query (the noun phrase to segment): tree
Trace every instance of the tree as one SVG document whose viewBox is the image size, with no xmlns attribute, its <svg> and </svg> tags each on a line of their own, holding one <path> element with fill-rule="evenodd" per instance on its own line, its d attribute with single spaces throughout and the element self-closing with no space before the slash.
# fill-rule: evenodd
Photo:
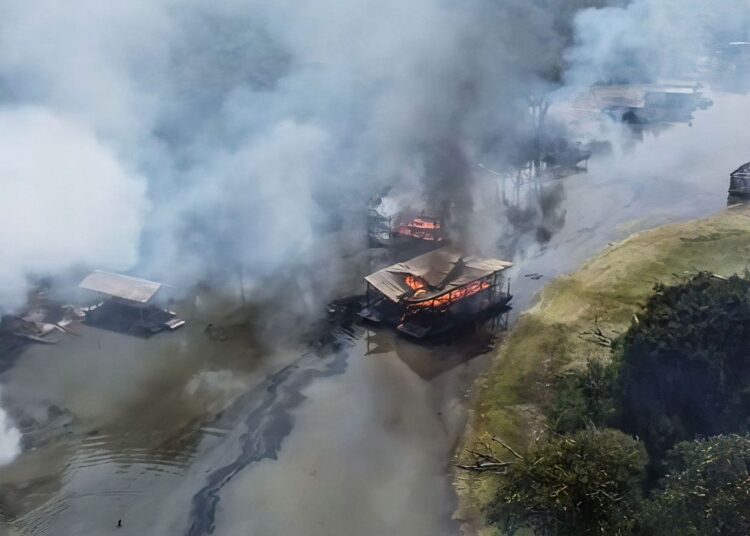
<svg viewBox="0 0 750 536">
<path fill-rule="evenodd" d="M 556 395 L 554 403 L 549 414 L 552 429 L 559 433 L 571 433 L 592 426 L 600 427 L 609 423 L 615 413 L 613 397 L 613 391 L 617 376 L 617 368 L 598 359 L 588 360 L 585 371 L 568 373 L 558 381 L 555 391 Z"/>
<path fill-rule="evenodd" d="M 645 507 L 641 532 L 645 536 L 747 536 L 750 532 L 750 439 L 746 436 L 717 436 L 704 441 L 679 443 L 670 453 L 667 463 L 668 473 L 662 484 L 662 488 Z"/>
<path fill-rule="evenodd" d="M 750 411 L 750 321 L 750 278 L 737 276 L 724 278 L 702 272 L 682 284 L 670 287 L 659 285 L 620 343 L 616 358 L 620 362 L 617 400 L 621 415 L 618 427 L 643 439 L 650 456 L 658 464 L 670 448 L 679 441 L 746 430 Z"/>
<path fill-rule="evenodd" d="M 614 536 L 628 534 L 635 521 L 641 494 L 641 487 L 646 461 L 645 451 L 637 441 L 621 432 L 609 429 L 601 430 L 590 429 L 568 436 L 558 436 L 531 449 L 529 453 L 508 468 L 507 473 L 500 478 L 500 486 L 495 500 L 488 510 L 488 520 L 506 533 L 512 535 L 522 528 L 529 527 L 538 535 L 609 535 Z"/>
</svg>

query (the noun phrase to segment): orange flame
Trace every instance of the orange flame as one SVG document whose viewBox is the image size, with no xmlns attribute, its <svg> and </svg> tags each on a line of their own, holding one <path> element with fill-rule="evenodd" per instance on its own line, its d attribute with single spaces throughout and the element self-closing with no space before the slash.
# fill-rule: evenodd
<svg viewBox="0 0 750 536">
<path fill-rule="evenodd" d="M 430 241 L 439 241 L 443 240 L 442 232 L 442 226 L 439 220 L 428 219 L 417 217 L 410 221 L 396 226 L 395 232 L 402 235 Z"/>
<path fill-rule="evenodd" d="M 409 274 L 405 275 L 405 282 L 411 289 L 415 291 L 427 288 L 426 282 L 420 277 Z"/>
<path fill-rule="evenodd" d="M 445 310 L 451 303 L 471 296 L 488 289 L 491 287 L 490 282 L 485 280 L 476 281 L 445 294 L 439 296 L 431 300 L 427 300 L 423 302 L 409 304 L 408 308 L 413 312 L 430 308 L 441 310 Z"/>
<path fill-rule="evenodd" d="M 407 274 L 404 279 L 406 284 L 413 290 L 413 296 L 419 296 L 425 294 L 427 291 L 427 283 L 420 277 L 409 274 Z"/>
</svg>

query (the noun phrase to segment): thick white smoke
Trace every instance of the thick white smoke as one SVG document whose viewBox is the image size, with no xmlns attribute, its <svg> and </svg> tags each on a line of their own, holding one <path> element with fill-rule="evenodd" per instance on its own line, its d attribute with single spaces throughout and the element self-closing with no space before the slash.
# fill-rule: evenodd
<svg viewBox="0 0 750 536">
<path fill-rule="evenodd" d="M 64 3 L 54 0 L 0 1 L 0 103 L 3 137 L 0 185 L 3 232 L 0 305 L 19 306 L 27 273 L 53 273 L 75 264 L 123 270 L 137 266 L 139 273 L 186 284 L 221 270 L 240 270 L 255 279 L 310 257 L 309 250 L 321 247 L 317 236 L 349 214 L 363 213 L 367 197 L 389 183 L 454 200 L 467 199 L 475 162 L 500 163 L 528 135 L 527 96 L 553 88 L 565 66 L 561 55 L 569 37 L 568 25 L 579 7 L 623 4 L 615 0 L 566 1 L 488 0 L 324 0 L 302 3 L 289 0 L 136 0 L 111 4 L 92 0 Z M 652 78 L 684 73 L 717 42 L 741 26 L 744 1 L 636 0 L 624 6 L 579 11 L 565 80 L 573 84 Z"/>
<path fill-rule="evenodd" d="M 0 408 L 0 466 L 12 462 L 20 452 L 21 435 L 19 431 L 13 424 L 5 411 Z"/>
<path fill-rule="evenodd" d="M 623 7 L 591 8 L 582 10 L 575 18 L 575 44 L 566 54 L 571 66 L 564 77 L 570 85 L 585 87 L 595 83 L 656 81 L 667 78 L 696 76 L 699 64 L 720 47 L 732 41 L 747 38 L 750 30 L 750 7 L 746 0 L 717 0 L 710 2 L 699 0 L 634 0 Z"/>
<path fill-rule="evenodd" d="M 0 303 L 18 305 L 27 272 L 52 273 L 74 263 L 124 270 L 139 262 L 139 271 L 177 283 L 189 283 L 216 271 L 241 269 L 251 277 L 260 277 L 305 258 L 318 232 L 340 216 L 364 210 L 365 199 L 385 184 L 431 181 L 443 188 L 459 191 L 470 179 L 464 153 L 511 139 L 528 80 L 534 78 L 535 59 L 525 62 L 503 52 L 503 47 L 537 33 L 552 34 L 551 21 L 543 17 L 531 33 L 508 28 L 508 14 L 493 4 L 479 0 L 462 3 L 438 0 L 327 0 L 311 3 L 272 0 L 220 0 L 209 4 L 192 0 L 142 0 L 113 4 L 87 0 L 66 5 L 54 0 L 31 0 L 22 3 L 0 0 L 0 104 L 6 111 L 3 122 L 16 121 L 2 130 L 21 145 L 37 144 L 33 151 L 18 151 L 10 144 L 1 164 L 18 168 L 5 200 L 25 213 L 5 211 L 3 222 L 15 228 L 10 245 L 15 250 L 0 277 Z M 44 140 L 33 138 L 43 115 L 55 125 Z M 65 160 L 80 142 L 78 150 L 92 157 Z M 525 14 L 525 3 L 513 1 L 509 7 Z"/>
<path fill-rule="evenodd" d="M 83 126 L 70 119 L 55 115 L 43 109 L 28 107 L 0 108 L 0 245 L 2 260 L 0 267 L 0 305 L 22 306 L 27 275 L 53 273 L 79 263 L 97 264 L 115 269 L 127 268 L 135 261 L 137 244 L 147 206 L 145 181 L 138 175 L 125 169 L 110 149 Z"/>
</svg>

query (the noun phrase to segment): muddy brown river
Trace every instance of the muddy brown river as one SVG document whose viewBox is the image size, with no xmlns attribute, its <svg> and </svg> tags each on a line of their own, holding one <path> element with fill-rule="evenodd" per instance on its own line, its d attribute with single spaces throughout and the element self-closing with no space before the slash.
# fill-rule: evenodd
<svg viewBox="0 0 750 536">
<path fill-rule="evenodd" d="M 418 345 L 381 328 L 334 329 L 330 342 L 316 349 L 280 344 L 260 349 L 240 339 L 212 340 L 203 333 L 211 314 L 198 310 L 184 312 L 189 324 L 182 330 L 144 340 L 80 325 L 56 345 L 31 345 L 1 377 L 3 406 L 24 434 L 24 452 L 12 463 L 0 468 L 0 534 L 13 536 L 186 535 L 257 536 L 408 535 L 458 535 L 460 522 L 451 518 L 456 503 L 451 485 L 451 458 L 464 429 L 471 386 L 490 362 L 493 334 L 489 329 L 444 344 Z M 477 221 L 500 221 L 501 254 L 512 255 L 513 317 L 530 305 L 535 293 L 551 278 L 569 272 L 588 257 L 639 230 L 712 213 L 727 205 L 728 173 L 750 158 L 750 137 L 741 119 L 750 115 L 750 99 L 736 95 L 714 95 L 715 106 L 697 114 L 691 125 L 680 124 L 617 144 L 613 153 L 592 158 L 588 171 L 544 184 L 543 194 L 532 187 L 505 194 L 528 217 L 510 224 L 488 203 L 477 202 Z M 497 178 L 478 169 L 485 188 L 497 191 Z"/>
</svg>

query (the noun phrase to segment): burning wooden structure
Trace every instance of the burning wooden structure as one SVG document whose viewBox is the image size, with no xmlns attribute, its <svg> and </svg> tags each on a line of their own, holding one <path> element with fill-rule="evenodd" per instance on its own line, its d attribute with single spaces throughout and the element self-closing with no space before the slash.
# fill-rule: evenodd
<svg viewBox="0 0 750 536">
<path fill-rule="evenodd" d="M 391 236 L 407 238 L 437 243 L 446 241 L 447 237 L 442 219 L 440 218 L 421 215 L 411 219 L 407 219 L 396 224 L 391 231 Z"/>
<path fill-rule="evenodd" d="M 736 170 L 730 174 L 730 178 L 729 195 L 735 197 L 746 198 L 750 198 L 750 162 L 744 164 Z"/>
<path fill-rule="evenodd" d="M 410 260 L 385 268 L 366 277 L 367 287 L 366 307 L 360 312 L 360 317 L 370 321 L 396 324 L 398 330 L 413 337 L 419 338 L 445 331 L 458 324 L 469 320 L 484 312 L 507 305 L 511 298 L 509 287 L 505 290 L 505 279 L 503 273 L 512 263 L 495 259 L 486 259 L 465 255 L 457 248 L 443 247 Z"/>
<path fill-rule="evenodd" d="M 166 285 L 155 282 L 124 275 L 100 271 L 96 271 L 88 275 L 79 285 L 79 288 L 93 292 L 104 299 L 84 309 L 86 323 L 126 333 L 146 336 L 166 330 L 175 330 L 184 325 L 185 321 L 178 318 L 175 313 L 157 306 L 157 296 Z"/>
<path fill-rule="evenodd" d="M 437 215 L 428 215 L 423 211 L 394 209 L 393 203 L 386 197 L 375 195 L 370 200 L 368 207 L 368 232 L 372 246 L 395 246 L 406 244 L 420 243 L 439 245 L 448 243 L 449 239 L 448 227 L 449 217 L 449 209 L 446 203 Z"/>
</svg>

